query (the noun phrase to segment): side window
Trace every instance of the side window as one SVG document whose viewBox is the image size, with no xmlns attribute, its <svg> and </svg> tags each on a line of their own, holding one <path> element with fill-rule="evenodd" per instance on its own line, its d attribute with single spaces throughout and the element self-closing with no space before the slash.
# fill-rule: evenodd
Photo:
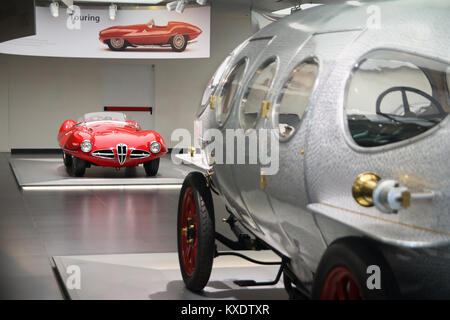
<svg viewBox="0 0 450 320">
<path fill-rule="evenodd" d="M 277 60 L 273 58 L 264 63 L 255 73 L 252 77 L 247 88 L 245 89 L 244 96 L 241 102 L 240 109 L 241 125 L 244 130 L 254 128 L 261 111 L 261 103 L 265 98 L 272 84 L 276 72 L 277 64 Z"/>
<path fill-rule="evenodd" d="M 232 55 L 228 55 L 230 56 L 227 56 L 219 67 L 215 72 L 209 81 L 204 91 L 200 104 L 199 108 L 197 112 L 197 117 L 200 117 L 209 104 L 211 95 L 216 87 L 217 87 L 219 81 L 223 75 L 227 66 L 230 61 Z"/>
<path fill-rule="evenodd" d="M 307 106 L 316 81 L 319 69 L 317 61 L 313 59 L 310 59 L 303 62 L 294 69 L 284 86 L 278 98 L 278 108 L 275 109 L 275 126 L 278 127 L 280 138 L 287 138 L 293 135 L 300 123 Z"/>
<path fill-rule="evenodd" d="M 216 120 L 219 125 L 223 125 L 227 119 L 230 113 L 232 105 L 233 99 L 239 86 L 241 80 L 245 70 L 246 64 L 246 59 L 242 59 L 234 66 L 227 76 L 222 87 L 219 100 L 216 106 Z"/>
<path fill-rule="evenodd" d="M 350 133 L 354 141 L 359 145 L 365 147 L 375 147 L 402 141 L 416 136 L 432 128 L 442 121 L 450 113 L 447 70 L 448 66 L 442 63 L 407 54 L 385 51 L 379 51 L 371 54 L 354 68 L 348 87 L 345 109 Z"/>
</svg>

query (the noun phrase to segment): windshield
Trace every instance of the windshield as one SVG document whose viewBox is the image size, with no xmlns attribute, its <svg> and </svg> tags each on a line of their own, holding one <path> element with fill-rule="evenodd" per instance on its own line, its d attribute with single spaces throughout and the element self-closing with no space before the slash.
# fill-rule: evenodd
<svg viewBox="0 0 450 320">
<path fill-rule="evenodd" d="M 116 121 L 125 122 L 126 118 L 125 114 L 118 112 L 95 112 L 91 113 L 88 113 L 83 116 L 79 121 L 80 122 L 84 122 L 103 121 Z"/>
</svg>

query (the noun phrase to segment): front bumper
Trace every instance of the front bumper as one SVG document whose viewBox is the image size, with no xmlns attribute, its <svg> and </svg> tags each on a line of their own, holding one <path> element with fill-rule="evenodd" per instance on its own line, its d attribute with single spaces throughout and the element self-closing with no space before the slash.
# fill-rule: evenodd
<svg viewBox="0 0 450 320">
<path fill-rule="evenodd" d="M 85 153 L 80 151 L 75 152 L 71 151 L 66 151 L 74 156 L 87 161 L 92 164 L 99 166 L 108 167 L 112 167 L 116 168 L 136 166 L 143 163 L 162 157 L 166 152 L 162 150 L 156 154 L 152 154 L 147 157 L 139 159 L 134 159 L 130 158 L 130 153 L 128 153 L 125 160 L 122 164 L 118 162 L 118 157 L 116 153 L 114 153 L 114 158 L 108 159 L 95 157 L 91 154 L 98 150 L 94 150 L 89 153 Z"/>
</svg>

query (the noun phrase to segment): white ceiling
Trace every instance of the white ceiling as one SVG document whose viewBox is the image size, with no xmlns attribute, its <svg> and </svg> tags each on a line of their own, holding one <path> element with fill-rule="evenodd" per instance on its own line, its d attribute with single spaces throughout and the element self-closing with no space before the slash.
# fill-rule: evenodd
<svg viewBox="0 0 450 320">
<path fill-rule="evenodd" d="M 239 0 L 210 0 L 210 2 L 215 3 L 219 3 L 222 5 L 236 5 L 251 6 L 255 9 L 260 10 L 271 12 L 277 10 L 290 7 L 300 3 L 329 3 L 337 0 L 317 0 L 315 1 L 307 0 Z M 95 4 L 108 4 L 112 3 L 152 5 L 163 5 L 174 0 L 55 0 L 71 5 L 73 2 L 86 4 L 90 3 Z M 39 0 L 36 2 L 51 2 L 54 0 Z M 191 3 L 195 3 L 195 0 L 186 0 Z"/>
</svg>

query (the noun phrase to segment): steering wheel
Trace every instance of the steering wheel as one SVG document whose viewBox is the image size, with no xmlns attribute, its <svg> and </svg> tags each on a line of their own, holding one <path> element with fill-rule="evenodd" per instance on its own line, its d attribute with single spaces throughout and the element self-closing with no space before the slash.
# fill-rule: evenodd
<svg viewBox="0 0 450 320">
<path fill-rule="evenodd" d="M 433 97 L 427 93 L 423 91 L 412 87 L 399 86 L 393 87 L 386 90 L 381 93 L 377 99 L 376 104 L 376 114 L 383 115 L 388 115 L 381 111 L 381 103 L 384 97 L 391 92 L 400 91 L 401 93 L 404 111 L 404 117 L 418 117 L 418 115 L 411 111 L 409 102 L 407 97 L 406 92 L 412 92 L 417 94 L 423 97 L 429 101 L 434 105 L 437 110 L 440 117 L 445 117 L 447 114 L 443 109 L 440 103 Z M 435 117 L 438 115 L 434 114 L 432 115 L 422 117 L 424 118 Z"/>
</svg>

